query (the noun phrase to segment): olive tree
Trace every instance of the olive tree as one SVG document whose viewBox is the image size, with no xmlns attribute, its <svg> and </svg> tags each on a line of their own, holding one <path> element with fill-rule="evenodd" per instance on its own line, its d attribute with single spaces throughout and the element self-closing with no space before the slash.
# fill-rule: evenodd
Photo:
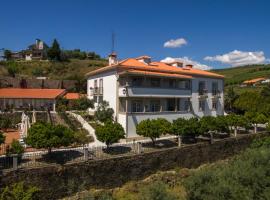
<svg viewBox="0 0 270 200">
<path fill-rule="evenodd" d="M 237 136 L 237 134 L 239 127 L 243 127 L 246 128 L 250 125 L 249 124 L 246 118 L 243 116 L 242 115 L 230 114 L 231 115 L 227 115 L 226 117 L 228 124 L 231 128 L 231 131 L 233 128 L 234 132 L 234 136 Z"/>
<path fill-rule="evenodd" d="M 183 136 L 190 136 L 194 137 L 198 134 L 199 122 L 197 118 L 193 118 L 187 119 L 183 118 L 179 118 L 175 120 L 174 120 L 172 124 L 172 130 L 173 134 Z"/>
<path fill-rule="evenodd" d="M 103 142 L 107 145 L 107 149 L 111 144 L 118 142 L 120 139 L 125 138 L 125 133 L 123 127 L 119 123 L 108 120 L 108 121 L 105 122 L 104 125 L 98 125 L 95 131 L 97 138 L 99 141 Z"/>
<path fill-rule="evenodd" d="M 103 101 L 98 105 L 97 109 L 94 114 L 95 119 L 96 119 L 101 122 L 104 122 L 108 120 L 112 120 L 113 118 L 114 111 L 113 109 L 109 107 L 109 103 L 107 101 Z"/>
<path fill-rule="evenodd" d="M 247 112 L 246 111 L 245 116 L 249 121 L 249 122 L 253 124 L 254 129 L 254 133 L 257 133 L 257 130 L 258 124 L 265 124 L 267 122 L 267 118 L 266 117 L 263 113 L 255 112 Z"/>
</svg>

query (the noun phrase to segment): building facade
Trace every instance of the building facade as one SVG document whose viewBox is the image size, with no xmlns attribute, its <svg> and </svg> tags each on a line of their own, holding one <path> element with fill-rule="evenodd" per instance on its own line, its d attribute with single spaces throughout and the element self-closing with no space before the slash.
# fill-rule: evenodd
<svg viewBox="0 0 270 200">
<path fill-rule="evenodd" d="M 183 66 L 183 63 L 176 62 L 172 63 L 152 62 L 150 56 L 143 56 L 136 58 L 132 58 L 117 62 L 115 53 L 109 59 L 109 66 L 88 73 L 87 90 L 88 98 L 94 100 L 96 105 L 104 100 L 109 102 L 110 107 L 114 109 L 115 113 L 115 118 L 124 128 L 126 133 L 126 137 L 136 137 L 136 124 L 143 120 L 148 119 L 164 118 L 171 121 L 181 117 L 186 118 L 208 116 L 224 115 L 224 100 L 223 96 L 224 82 L 224 77 L 220 75 L 210 72 L 196 69 L 191 65 Z"/>
</svg>

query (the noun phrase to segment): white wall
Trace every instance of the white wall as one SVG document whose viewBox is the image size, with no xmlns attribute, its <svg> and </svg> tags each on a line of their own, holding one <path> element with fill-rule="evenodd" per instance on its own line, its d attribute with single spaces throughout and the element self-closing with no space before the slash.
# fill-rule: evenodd
<svg viewBox="0 0 270 200">
<path fill-rule="evenodd" d="M 87 81 L 87 95 L 89 99 L 93 99 L 93 96 L 90 95 L 90 89 L 91 87 L 94 88 L 94 81 L 97 80 L 98 86 L 99 88 L 99 79 L 103 78 L 103 100 L 109 102 L 109 105 L 112 109 L 113 107 L 114 112 L 116 112 L 116 105 L 117 99 L 116 95 L 117 89 L 116 90 L 117 84 L 117 80 L 116 73 L 115 71 L 112 71 L 104 73 L 89 77 Z M 97 104 L 96 105 L 97 107 Z"/>
</svg>

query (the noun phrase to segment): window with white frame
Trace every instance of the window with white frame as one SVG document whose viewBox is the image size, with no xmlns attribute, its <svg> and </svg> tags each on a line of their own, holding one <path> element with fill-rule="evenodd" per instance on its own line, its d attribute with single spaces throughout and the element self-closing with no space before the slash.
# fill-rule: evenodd
<svg viewBox="0 0 270 200">
<path fill-rule="evenodd" d="M 189 111 L 190 109 L 190 100 L 185 100 L 184 103 L 184 111 Z"/>
<path fill-rule="evenodd" d="M 217 110 L 218 108 L 218 104 L 217 100 L 213 100 L 212 103 L 212 110 Z"/>
</svg>

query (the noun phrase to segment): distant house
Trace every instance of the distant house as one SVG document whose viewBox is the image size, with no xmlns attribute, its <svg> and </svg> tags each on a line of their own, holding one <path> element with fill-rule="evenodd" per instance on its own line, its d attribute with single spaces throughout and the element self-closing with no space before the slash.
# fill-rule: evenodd
<svg viewBox="0 0 270 200">
<path fill-rule="evenodd" d="M 23 53 L 25 57 L 25 60 L 42 60 L 47 59 L 47 55 L 48 45 L 39 39 L 36 39 L 36 40 L 35 44 L 30 45 L 27 50 L 24 50 Z"/>
<path fill-rule="evenodd" d="M 263 78 L 257 78 L 255 79 L 247 80 L 242 83 L 243 86 L 254 86 L 258 84 L 263 83 L 267 80 L 269 79 Z"/>
<path fill-rule="evenodd" d="M 48 110 L 55 111 L 56 109 L 56 100 L 59 98 L 64 96 L 66 92 L 64 89 L 33 89 L 11 88 L 1 88 L 0 91 L 0 108 L 2 111 L 8 109 L 26 109 L 45 110 L 50 109 Z"/>
</svg>

